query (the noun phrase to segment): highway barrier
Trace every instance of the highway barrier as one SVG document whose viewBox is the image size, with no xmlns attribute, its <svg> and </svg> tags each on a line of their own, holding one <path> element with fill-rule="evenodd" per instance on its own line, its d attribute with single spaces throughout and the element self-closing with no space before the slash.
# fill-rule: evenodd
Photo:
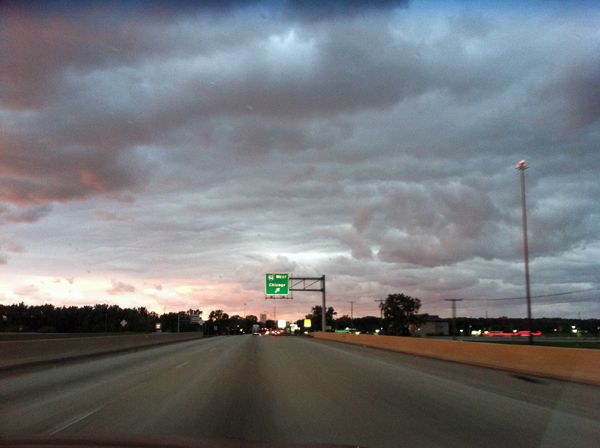
<svg viewBox="0 0 600 448">
<path fill-rule="evenodd" d="M 202 333 L 195 332 L 189 333 L 161 333 L 100 336 L 93 336 L 74 338 L 67 337 L 60 339 L 41 339 L 0 341 L 0 371 L 46 364 L 49 364 L 88 357 L 120 352 L 158 345 L 183 341 L 202 337 Z"/>
<path fill-rule="evenodd" d="M 600 385 L 600 350 L 535 346 L 486 343 L 444 340 L 436 340 L 425 338 L 370 335 L 343 333 L 327 333 L 317 332 L 312 334 L 314 338 L 389 350 L 393 351 L 497 369 L 523 374 L 590 384 Z"/>
</svg>

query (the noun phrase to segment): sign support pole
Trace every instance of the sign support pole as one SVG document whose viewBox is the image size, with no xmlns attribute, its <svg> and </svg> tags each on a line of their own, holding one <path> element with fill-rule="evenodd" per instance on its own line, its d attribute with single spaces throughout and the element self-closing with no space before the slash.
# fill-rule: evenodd
<svg viewBox="0 0 600 448">
<path fill-rule="evenodd" d="M 322 293 L 322 306 L 321 329 L 324 333 L 326 330 L 326 313 L 327 309 L 326 302 L 326 276 L 324 275 L 318 277 L 289 277 L 290 283 L 289 291 L 313 291 Z"/>
<path fill-rule="evenodd" d="M 326 309 L 327 311 L 326 304 L 326 292 L 325 279 L 325 275 L 323 275 L 322 278 L 322 332 L 326 332 Z"/>
</svg>

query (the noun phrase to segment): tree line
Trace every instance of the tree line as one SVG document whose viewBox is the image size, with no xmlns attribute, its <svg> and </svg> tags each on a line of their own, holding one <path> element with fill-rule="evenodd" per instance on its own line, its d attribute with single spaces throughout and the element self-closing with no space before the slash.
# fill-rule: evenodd
<svg viewBox="0 0 600 448">
<path fill-rule="evenodd" d="M 152 332 L 158 330 L 166 332 L 181 332 L 202 331 L 207 335 L 245 334 L 252 331 L 252 326 L 259 322 L 255 315 L 242 316 L 229 314 L 220 309 L 211 311 L 208 315 L 203 317 L 203 311 L 196 309 L 190 309 L 186 311 L 165 313 L 160 315 L 143 307 L 133 308 L 122 308 L 116 305 L 99 304 L 92 306 L 70 306 L 56 307 L 50 304 L 38 305 L 27 305 L 22 302 L 14 305 L 0 305 L 0 332 L 85 333 L 105 332 L 109 333 L 130 332 Z M 272 319 L 262 324 L 269 328 L 275 328 L 276 324 Z M 194 321 L 193 316 L 203 319 L 198 324 Z"/>
<path fill-rule="evenodd" d="M 333 307 L 328 307 L 326 314 L 326 324 L 332 331 L 349 329 L 367 333 L 378 332 L 385 335 L 408 336 L 416 334 L 416 329 L 429 318 L 434 317 L 427 314 L 419 314 L 421 303 L 420 299 L 400 293 L 388 295 L 380 304 L 382 317 L 367 316 L 353 319 L 347 315 L 335 318 L 336 313 Z M 600 335 L 600 319 L 546 318 L 533 318 L 533 331 L 541 331 L 546 335 Z M 512 318 L 508 317 L 486 318 L 456 317 L 456 334 L 465 336 L 470 335 L 474 331 L 496 331 L 509 332 L 528 329 L 528 320 L 524 318 Z M 312 329 L 321 330 L 322 306 L 315 306 L 305 317 L 312 320 Z M 453 332 L 451 319 L 442 319 L 448 321 L 450 325 L 450 334 Z M 299 327 L 302 321 L 298 321 Z"/>
<path fill-rule="evenodd" d="M 197 309 L 190 309 L 184 312 L 175 313 L 171 312 L 160 315 L 143 307 L 133 308 L 122 308 L 116 305 L 98 304 L 91 306 L 68 306 L 56 307 L 50 304 L 38 305 L 26 305 L 22 302 L 14 305 L 0 305 L 0 332 L 90 333 L 95 332 L 105 332 L 109 333 L 124 332 L 152 332 L 157 330 L 157 324 L 161 331 L 174 332 L 179 331 L 184 332 L 206 330 L 210 334 L 225 334 L 229 332 L 232 325 L 236 328 L 241 322 L 246 329 L 257 319 L 253 316 L 247 316 L 251 319 L 242 320 L 239 316 L 230 317 L 221 310 L 212 311 L 209 316 L 209 320 L 201 325 L 194 322 L 192 316 L 202 316 L 202 311 Z M 216 322 L 217 330 L 214 325 L 208 325 Z"/>
<path fill-rule="evenodd" d="M 383 319 L 373 316 L 369 316 L 358 318 L 352 318 L 348 315 L 344 315 L 336 319 L 333 317 L 338 314 L 333 307 L 328 307 L 326 313 L 326 326 L 331 330 L 341 330 L 350 329 L 358 331 L 362 333 L 373 333 L 377 331 L 382 334 L 403 336 L 407 336 L 411 335 L 411 327 L 419 324 L 420 320 L 418 313 L 421 306 L 421 300 L 404 294 L 390 294 L 380 305 L 382 313 Z M 322 306 L 314 306 L 306 316 L 307 319 L 311 319 L 312 328 L 316 330 L 321 330 L 322 312 Z M 298 325 L 301 326 L 302 320 L 298 320 Z"/>
<path fill-rule="evenodd" d="M 145 308 L 122 308 L 116 305 L 99 304 L 92 306 L 70 306 L 56 307 L 50 304 L 40 305 L 26 305 L 22 302 L 14 305 L 0 305 L 0 332 L 86 333 L 91 332 L 153 332 L 159 323 L 161 331 L 172 332 L 202 331 L 207 335 L 226 335 L 251 333 L 253 324 L 259 323 L 255 315 L 242 316 L 231 315 L 220 309 L 211 311 L 206 317 L 201 310 L 193 309 L 177 313 L 171 312 L 160 315 Z M 421 303 L 419 299 L 403 294 L 390 294 L 381 304 L 382 319 L 378 315 L 353 318 L 347 315 L 338 316 L 333 306 L 326 309 L 326 324 L 331 331 L 349 329 L 366 333 L 373 333 L 377 331 L 381 334 L 410 336 L 429 315 L 419 313 Z M 534 330 L 539 330 L 546 334 L 600 334 L 600 319 L 536 318 L 534 322 Z M 456 322 L 457 334 L 468 335 L 477 330 L 506 331 L 527 329 L 527 320 L 522 318 L 477 318 L 457 317 Z M 305 316 L 312 321 L 311 331 L 321 331 L 322 306 L 314 306 Z M 260 323 L 262 327 L 275 328 L 278 324 L 271 319 Z M 201 324 L 195 323 L 192 316 L 200 316 L 203 320 Z M 304 330 L 304 318 L 295 323 Z"/>
<path fill-rule="evenodd" d="M 14 305 L 0 305 L 0 331 L 33 332 L 59 332 L 63 333 L 110 332 L 132 331 L 137 332 L 152 332 L 156 323 L 160 322 L 160 316 L 143 307 L 137 308 L 124 308 L 114 305 L 99 304 L 92 306 L 70 306 L 56 307 L 50 304 L 38 305 L 26 305 L 22 302 Z"/>
</svg>

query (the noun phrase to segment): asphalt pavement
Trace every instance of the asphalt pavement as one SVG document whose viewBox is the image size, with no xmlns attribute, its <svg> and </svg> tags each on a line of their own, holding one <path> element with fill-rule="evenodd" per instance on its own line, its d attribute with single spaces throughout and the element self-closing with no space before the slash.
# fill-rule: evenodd
<svg viewBox="0 0 600 448">
<path fill-rule="evenodd" d="M 183 437 L 193 439 L 220 438 L 281 443 L 334 443 L 372 447 L 428 446 L 485 447 L 596 447 L 600 438 L 600 387 L 522 376 L 499 371 L 302 337 L 247 336 L 212 337 L 25 372 L 5 372 L 0 377 L 0 437 L 77 437 L 99 440 L 140 436 L 147 438 Z"/>
</svg>

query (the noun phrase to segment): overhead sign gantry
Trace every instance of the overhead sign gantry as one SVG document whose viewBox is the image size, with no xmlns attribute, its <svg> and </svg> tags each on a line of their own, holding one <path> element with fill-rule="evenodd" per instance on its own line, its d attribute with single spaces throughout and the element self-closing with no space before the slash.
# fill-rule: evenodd
<svg viewBox="0 0 600 448">
<path fill-rule="evenodd" d="M 321 328 L 324 333 L 326 330 L 326 290 L 325 275 L 318 277 L 293 277 L 288 273 L 267 273 L 265 285 L 265 298 L 270 299 L 276 299 L 287 298 L 291 299 L 290 292 L 295 291 L 304 291 L 308 292 L 313 291 L 322 293 L 322 316 Z"/>
</svg>

